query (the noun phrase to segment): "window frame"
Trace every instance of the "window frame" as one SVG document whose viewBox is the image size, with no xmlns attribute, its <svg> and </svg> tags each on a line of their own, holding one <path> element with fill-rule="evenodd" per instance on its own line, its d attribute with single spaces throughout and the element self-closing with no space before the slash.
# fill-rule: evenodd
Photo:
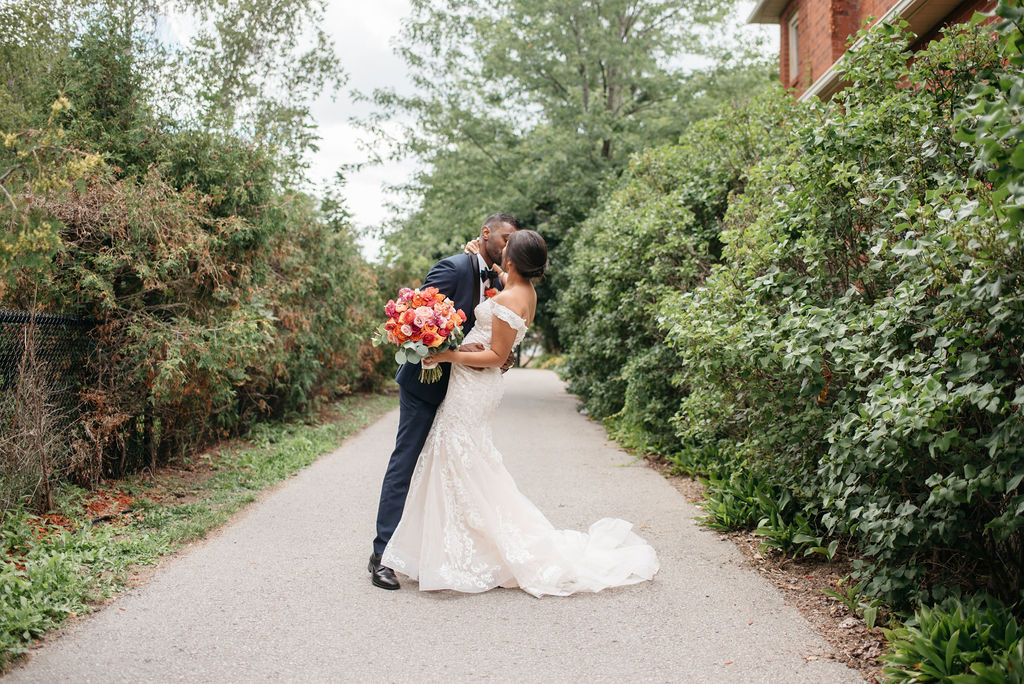
<svg viewBox="0 0 1024 684">
<path fill-rule="evenodd" d="M 788 33 L 788 44 L 789 70 L 788 79 L 791 84 L 795 82 L 799 77 L 799 11 L 795 10 L 787 21 Z"/>
</svg>

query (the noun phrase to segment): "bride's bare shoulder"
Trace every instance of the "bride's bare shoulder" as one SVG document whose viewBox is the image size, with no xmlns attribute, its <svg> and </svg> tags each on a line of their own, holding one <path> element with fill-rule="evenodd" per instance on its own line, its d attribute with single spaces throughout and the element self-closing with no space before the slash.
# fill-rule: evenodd
<svg viewBox="0 0 1024 684">
<path fill-rule="evenodd" d="M 494 297 L 495 303 L 501 305 L 510 310 L 525 321 L 529 321 L 531 317 L 530 313 L 532 309 L 531 293 L 524 288 L 510 288 L 501 292 Z"/>
</svg>

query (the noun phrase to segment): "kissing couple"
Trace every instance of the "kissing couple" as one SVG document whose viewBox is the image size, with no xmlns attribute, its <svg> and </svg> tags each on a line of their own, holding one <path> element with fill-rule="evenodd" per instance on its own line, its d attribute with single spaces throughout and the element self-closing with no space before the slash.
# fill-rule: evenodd
<svg viewBox="0 0 1024 684">
<path fill-rule="evenodd" d="M 400 417 L 395 447 L 382 483 L 373 550 L 368 567 L 373 585 L 385 589 L 400 589 L 395 570 L 418 582 L 419 590 L 451 590 L 474 593 L 498 587 L 519 588 L 535 596 L 566 595 L 651 580 L 660 567 L 656 552 L 623 520 L 604 517 L 586 531 L 556 530 L 534 504 L 519 491 L 492 440 L 491 426 L 503 397 L 503 373 L 533 320 L 538 302 L 534 283 L 547 269 L 547 247 L 539 232 L 520 229 L 517 219 L 501 212 L 485 219 L 478 239 L 467 246 L 466 253 L 442 259 L 429 272 L 422 287 L 435 287 L 467 314 L 463 346 L 424 359 L 427 368 L 439 362 L 443 375 L 438 382 L 421 384 L 417 364 L 405 363 L 398 370 Z"/>
</svg>

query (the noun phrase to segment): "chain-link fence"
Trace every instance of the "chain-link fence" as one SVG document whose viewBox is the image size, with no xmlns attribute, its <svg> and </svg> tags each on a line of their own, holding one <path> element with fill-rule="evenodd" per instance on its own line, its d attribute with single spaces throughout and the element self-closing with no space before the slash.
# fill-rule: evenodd
<svg viewBox="0 0 1024 684">
<path fill-rule="evenodd" d="M 30 344 L 34 346 L 34 370 L 40 374 L 48 390 L 50 400 L 66 409 L 77 407 L 80 387 L 87 381 L 86 372 L 88 356 L 93 344 L 88 333 L 95 323 L 92 319 L 59 314 L 4 310 L 0 308 L 0 393 L 13 392 L 17 385 L 23 359 Z"/>
</svg>

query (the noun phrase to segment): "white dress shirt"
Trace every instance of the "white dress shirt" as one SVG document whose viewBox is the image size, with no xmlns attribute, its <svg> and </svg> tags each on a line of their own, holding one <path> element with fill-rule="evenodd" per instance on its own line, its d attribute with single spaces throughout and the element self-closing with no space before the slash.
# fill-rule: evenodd
<svg viewBox="0 0 1024 684">
<path fill-rule="evenodd" d="M 493 284 L 489 281 L 481 281 L 480 294 L 478 304 L 484 301 L 485 297 L 485 290 L 489 287 L 493 287 Z M 478 270 L 483 270 L 489 268 L 481 254 L 476 255 L 479 267 Z M 479 275 L 477 275 L 478 279 Z"/>
</svg>

